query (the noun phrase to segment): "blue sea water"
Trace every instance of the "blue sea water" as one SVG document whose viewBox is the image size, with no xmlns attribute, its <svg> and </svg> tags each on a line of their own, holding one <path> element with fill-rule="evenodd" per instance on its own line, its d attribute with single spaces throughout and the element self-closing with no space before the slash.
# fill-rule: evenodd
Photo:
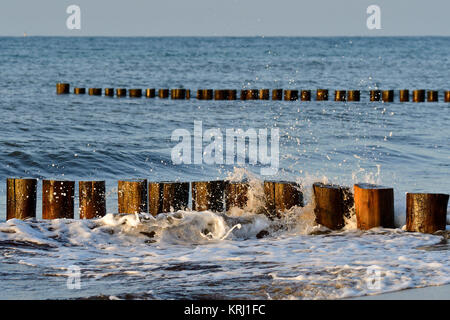
<svg viewBox="0 0 450 320">
<path fill-rule="evenodd" d="M 6 201 L 5 178 L 20 176 L 74 180 L 99 179 L 107 180 L 107 212 L 117 212 L 117 195 L 115 189 L 118 179 L 145 178 L 152 180 L 202 180 L 224 178 L 235 173 L 237 165 L 174 165 L 171 160 L 172 132 L 177 129 L 186 129 L 193 133 L 194 120 L 201 120 L 204 128 L 280 129 L 280 169 L 277 175 L 268 178 L 300 181 L 307 190 L 313 182 L 325 180 L 350 186 L 358 182 L 372 182 L 395 187 L 396 226 L 400 228 L 405 222 L 405 192 L 429 192 L 450 193 L 450 105 L 443 102 L 443 90 L 450 90 L 450 37 L 364 38 L 360 37 L 316 38 L 203 38 L 187 37 L 139 38 L 1 37 L 0 44 L 0 222 L 5 220 Z M 156 249 L 146 244 L 130 242 L 134 235 L 116 243 L 108 259 L 127 269 L 111 276 L 120 284 L 112 289 L 102 281 L 92 281 L 88 291 L 67 291 L 53 268 L 67 270 L 66 255 L 72 257 L 75 264 L 87 264 L 93 279 L 98 275 L 105 248 L 87 254 L 88 242 L 111 241 L 97 235 L 79 236 L 89 231 L 89 222 L 75 222 L 70 227 L 59 221 L 56 227 L 61 233 L 56 236 L 46 229 L 39 234 L 45 223 L 1 222 L 3 260 L 0 264 L 0 297 L 58 298 L 134 294 L 146 298 L 200 297 L 205 288 L 202 278 L 218 274 L 219 284 L 210 292 L 213 297 L 315 297 L 336 298 L 370 293 L 358 285 L 346 283 L 331 290 L 325 283 L 314 284 L 310 274 L 301 279 L 299 269 L 320 266 L 326 269 L 318 277 L 329 282 L 328 275 L 334 272 L 346 274 L 345 268 L 361 261 L 351 255 L 355 230 L 351 230 L 342 248 L 329 243 L 327 236 L 309 235 L 302 232 L 274 234 L 272 240 L 253 240 L 254 235 L 270 222 L 253 217 L 252 227 L 231 240 L 219 240 L 231 226 L 219 216 L 210 218 L 218 224 L 215 244 L 193 245 L 198 239 L 184 238 L 189 245 L 181 248 L 161 236 Z M 73 87 L 173 88 L 208 89 L 282 88 L 289 89 L 330 88 L 330 100 L 335 89 L 361 89 L 361 102 L 209 101 L 188 100 L 111 98 L 82 95 L 55 95 L 56 82 L 68 82 Z M 417 240 L 417 246 L 441 242 L 439 236 L 405 235 L 398 229 L 395 233 L 358 235 L 358 246 L 365 255 L 374 253 L 368 239 L 377 237 L 398 261 L 387 268 L 395 274 L 396 266 L 401 270 L 386 287 L 385 291 L 403 288 L 450 282 L 449 275 L 432 273 L 434 268 L 446 271 L 450 268 L 448 250 L 414 250 L 411 243 Z M 325 262 L 318 252 L 307 267 L 282 254 L 281 244 L 299 253 L 298 257 L 310 257 L 304 252 L 322 242 L 324 252 L 346 251 L 342 258 Z M 441 91 L 438 103 L 398 103 L 398 89 L 431 89 Z M 369 102 L 370 89 L 396 89 L 395 103 Z M 148 289 L 148 274 L 165 274 L 162 269 L 170 273 L 181 269 L 181 277 L 164 282 L 162 276 Z M 136 268 L 125 266 L 130 244 L 147 248 L 144 252 L 136 250 Z M 219 272 L 224 265 L 218 261 L 205 266 L 205 258 L 218 249 L 230 270 Z M 426 265 L 414 271 L 405 259 L 412 254 Z M 23 292 L 12 285 L 11 273 L 23 280 Z M 187 212 L 184 218 L 201 228 L 200 218 Z M 150 271 L 142 266 L 148 257 L 151 263 L 165 265 Z M 246 172 L 259 175 L 260 166 L 244 165 Z M 188 280 L 189 290 L 182 288 L 190 272 L 202 274 Z M 355 267 L 358 272 L 347 278 L 348 283 L 361 278 L 361 270 Z M 13 240 L 27 242 L 21 250 L 10 245 Z M 238 279 L 239 270 L 249 266 L 245 279 Z M 250 285 L 245 293 L 239 293 L 241 280 Z M 163 287 L 168 283 L 181 288 L 170 292 Z M 44 268 L 46 276 L 36 284 L 36 277 Z M 38 194 L 38 220 L 41 212 L 40 184 Z M 52 288 L 46 295 L 37 295 L 47 285 Z M 171 259 L 184 262 L 171 269 Z M 377 260 L 389 265 L 389 258 L 379 256 Z M 185 234 L 193 225 L 176 230 Z M 75 247 L 72 251 L 61 243 L 70 243 Z M 101 227 L 116 225 L 102 220 Z M 28 243 L 37 243 L 44 248 L 34 248 Z M 129 276 L 136 280 L 131 286 Z M 221 295 L 225 288 L 229 293 Z"/>
</svg>

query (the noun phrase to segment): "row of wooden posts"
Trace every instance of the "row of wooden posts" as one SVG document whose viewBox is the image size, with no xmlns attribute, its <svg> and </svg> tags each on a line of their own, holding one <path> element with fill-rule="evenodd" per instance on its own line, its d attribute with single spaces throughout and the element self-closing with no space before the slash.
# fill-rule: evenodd
<svg viewBox="0 0 450 320">
<path fill-rule="evenodd" d="M 245 182 L 216 181 L 186 182 L 149 182 L 145 179 L 140 180 L 118 180 L 118 212 L 129 214 L 148 212 L 154 216 L 160 213 L 182 210 L 188 208 L 191 183 L 192 209 L 198 211 L 210 210 L 214 212 L 223 212 L 235 207 L 244 209 L 248 201 L 249 184 Z M 354 195 L 348 187 L 331 184 L 313 183 L 316 222 L 334 230 L 341 229 L 345 223 L 345 217 L 350 217 L 354 207 L 358 229 L 365 230 L 379 226 L 389 228 L 394 228 L 394 192 L 392 188 L 369 184 L 354 184 Z M 446 218 L 449 194 L 406 193 L 406 222 L 408 231 L 430 233 L 446 229 Z M 42 180 L 42 219 L 74 218 L 74 199 L 75 181 Z M 7 178 L 7 219 L 23 219 L 36 217 L 36 209 L 37 179 L 27 179 Z M 282 216 L 284 212 L 295 206 L 304 206 L 303 194 L 300 185 L 294 182 L 274 181 L 264 181 L 265 207 L 263 212 L 272 218 Z M 106 202 L 105 181 L 79 181 L 79 211 L 81 220 L 105 216 L 106 212 Z"/>
<path fill-rule="evenodd" d="M 150 98 L 156 98 L 156 88 L 141 90 L 143 89 L 109 88 L 88 88 L 88 95 L 101 96 L 103 91 L 105 96 L 127 97 L 127 91 L 130 98 L 139 98 L 143 96 Z M 312 101 L 312 90 L 294 90 L 272 89 L 272 100 L 300 101 Z M 237 100 L 237 90 L 233 89 L 218 90 L 208 89 L 198 89 L 196 97 L 199 100 Z M 270 89 L 244 89 L 240 91 L 240 100 L 270 100 Z M 435 90 L 412 90 L 412 102 L 439 102 L 439 92 Z M 158 97 L 164 99 L 171 97 L 171 99 L 191 99 L 191 94 L 190 89 L 158 89 Z M 361 95 L 361 90 L 334 90 L 334 101 L 360 101 Z M 370 101 L 394 102 L 394 90 L 370 90 Z M 329 89 L 316 89 L 316 101 L 325 101 L 329 100 Z M 57 83 L 57 94 L 70 94 L 70 84 L 66 83 Z M 399 102 L 410 102 L 410 91 L 406 89 L 404 90 L 399 90 Z M 77 88 L 74 88 L 74 94 L 86 94 L 86 88 Z M 444 102 L 450 102 L 450 91 L 444 91 Z"/>
</svg>

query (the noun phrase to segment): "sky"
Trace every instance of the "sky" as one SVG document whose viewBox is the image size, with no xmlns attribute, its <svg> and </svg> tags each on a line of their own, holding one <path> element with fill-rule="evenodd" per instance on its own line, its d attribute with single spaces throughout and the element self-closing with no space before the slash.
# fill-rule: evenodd
<svg viewBox="0 0 450 320">
<path fill-rule="evenodd" d="M 441 35 L 450 36 L 450 0 L 275 0 L 96 0 L 2 0 L 0 12 L 0 36 L 40 35 L 57 36 L 399 36 Z M 381 29 L 368 30 L 366 21 L 369 16 L 366 11 L 369 5 L 379 5 L 381 12 Z M 80 29 L 67 29 L 66 21 L 70 15 L 65 11 L 69 5 L 78 5 L 80 9 Z"/>
</svg>

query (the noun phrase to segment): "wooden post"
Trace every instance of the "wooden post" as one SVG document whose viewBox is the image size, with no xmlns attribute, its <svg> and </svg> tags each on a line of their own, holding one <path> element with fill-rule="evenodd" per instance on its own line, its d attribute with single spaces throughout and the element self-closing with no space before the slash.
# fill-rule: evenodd
<svg viewBox="0 0 450 320">
<path fill-rule="evenodd" d="M 280 182 L 264 181 L 264 189 L 266 201 L 266 206 L 267 214 L 271 217 L 281 217 L 281 215 L 284 211 L 288 210 L 294 206 L 303 206 L 303 195 L 300 189 L 300 185 L 294 182 Z"/>
<path fill-rule="evenodd" d="M 315 201 L 315 207 L 314 211 L 316 216 L 316 222 L 330 229 L 335 230 L 341 229 L 345 224 L 344 216 L 345 217 L 349 218 L 354 204 L 353 194 L 351 192 L 350 188 L 331 184 L 315 183 L 313 185 L 313 190 Z"/>
<path fill-rule="evenodd" d="M 427 233 L 433 233 L 439 230 L 446 230 L 446 219 L 449 194 L 414 193 L 407 193 L 406 198 L 406 227 L 407 231 Z"/>
<path fill-rule="evenodd" d="M 171 99 L 179 100 L 186 99 L 187 97 L 187 92 L 188 90 L 180 88 L 181 89 L 171 89 L 170 94 L 171 92 Z"/>
<path fill-rule="evenodd" d="M 209 210 L 217 212 L 223 212 L 224 208 L 224 193 L 226 182 L 224 181 L 209 181 L 205 182 L 192 182 L 192 209 L 198 211 L 202 211 Z"/>
<path fill-rule="evenodd" d="M 154 98 L 156 94 L 155 93 L 156 90 L 153 88 L 147 88 L 146 91 L 146 97 L 149 98 Z"/>
<path fill-rule="evenodd" d="M 262 100 L 269 100 L 270 98 L 270 93 L 269 89 L 260 89 L 258 95 L 259 95 L 259 99 Z"/>
<path fill-rule="evenodd" d="M 149 205 L 149 213 L 155 216 L 160 213 L 183 210 L 188 207 L 189 195 L 189 182 L 150 182 L 148 191 Z"/>
<path fill-rule="evenodd" d="M 335 90 L 335 99 L 333 100 L 338 101 L 346 101 L 346 91 L 344 90 Z"/>
<path fill-rule="evenodd" d="M 247 89 L 245 90 L 241 90 L 241 97 L 240 95 L 241 100 L 258 100 L 259 98 L 259 90 L 255 89 Z"/>
<path fill-rule="evenodd" d="M 425 100 L 425 90 L 419 89 L 421 90 L 414 90 L 413 93 L 413 97 L 412 101 L 417 103 L 426 101 Z"/>
<path fill-rule="evenodd" d="M 357 228 L 363 230 L 367 230 L 376 227 L 394 228 L 394 193 L 392 188 L 384 187 L 371 184 L 354 184 L 354 194 L 355 210 L 357 221 Z"/>
<path fill-rule="evenodd" d="M 74 94 L 84 94 L 86 93 L 86 89 L 84 88 L 74 88 Z"/>
<path fill-rule="evenodd" d="M 347 101 L 354 102 L 359 102 L 360 100 L 360 90 L 349 90 L 347 93 Z"/>
<path fill-rule="evenodd" d="M 272 100 L 282 100 L 283 98 L 283 89 L 273 89 L 272 92 Z"/>
<path fill-rule="evenodd" d="M 409 90 L 405 89 L 404 90 L 400 90 L 399 93 L 399 98 L 400 102 L 409 102 Z"/>
<path fill-rule="evenodd" d="M 226 90 L 226 99 L 229 100 L 236 100 L 237 98 L 237 90 L 235 89 L 230 89 Z"/>
<path fill-rule="evenodd" d="M 317 89 L 316 96 L 316 101 L 327 101 L 328 99 L 328 93 L 329 95 L 328 89 Z"/>
<path fill-rule="evenodd" d="M 430 102 L 438 102 L 438 91 L 430 90 L 427 93 L 427 101 Z"/>
<path fill-rule="evenodd" d="M 298 100 L 298 90 L 284 90 L 284 100 L 289 101 L 294 101 Z"/>
<path fill-rule="evenodd" d="M 116 96 L 119 97 L 125 97 L 127 94 L 127 89 L 123 88 L 120 88 L 116 89 Z"/>
<path fill-rule="evenodd" d="M 42 219 L 58 219 L 62 218 L 73 219 L 74 217 L 74 197 L 75 181 L 70 181 L 43 180 L 42 191 Z"/>
<path fill-rule="evenodd" d="M 139 180 L 122 181 L 118 181 L 118 209 L 119 213 L 126 213 L 131 214 L 144 212 L 148 212 L 147 185 L 147 179 L 137 179 Z"/>
<path fill-rule="evenodd" d="M 370 101 L 374 102 L 375 101 L 380 101 L 381 99 L 381 90 L 371 90 L 370 93 Z"/>
<path fill-rule="evenodd" d="M 106 215 L 106 208 L 105 185 L 105 181 L 79 181 L 79 209 L 80 219 L 91 219 L 99 217 L 102 217 Z"/>
<path fill-rule="evenodd" d="M 114 88 L 105 88 L 104 91 L 104 95 L 106 96 L 113 97 L 114 95 Z"/>
<path fill-rule="evenodd" d="M 129 89 L 129 97 L 132 98 L 141 98 L 142 96 L 142 89 Z"/>
<path fill-rule="evenodd" d="M 448 103 L 449 101 L 450 103 L 450 91 L 445 91 L 444 96 L 444 101 Z"/>
<path fill-rule="evenodd" d="M 231 208 L 236 207 L 243 209 L 245 208 L 248 200 L 248 190 L 249 186 L 248 183 L 242 182 L 228 182 L 226 186 L 225 196 L 226 200 L 226 209 L 228 212 Z"/>
<path fill-rule="evenodd" d="M 22 179 L 8 178 L 6 182 L 7 184 L 7 201 L 6 218 L 7 220 L 15 218 L 19 219 L 36 218 L 36 203 L 37 183 L 37 179 Z"/>
<path fill-rule="evenodd" d="M 385 102 L 393 102 L 394 100 L 394 90 L 385 90 L 383 91 L 382 92 L 382 101 Z"/>
<path fill-rule="evenodd" d="M 158 92 L 158 97 L 162 99 L 167 99 L 169 96 L 169 89 L 159 89 Z"/>
<path fill-rule="evenodd" d="M 213 98 L 213 90 L 211 89 L 201 89 L 197 90 L 197 99 L 200 100 L 212 100 Z"/>
<path fill-rule="evenodd" d="M 301 101 L 311 101 L 311 90 L 301 90 Z"/>
<path fill-rule="evenodd" d="M 102 94 L 102 89 L 100 88 L 89 88 L 89 95 L 101 96 Z"/>
<path fill-rule="evenodd" d="M 59 94 L 69 94 L 70 92 L 70 84 L 68 83 L 57 83 L 56 86 L 56 93 Z"/>
</svg>

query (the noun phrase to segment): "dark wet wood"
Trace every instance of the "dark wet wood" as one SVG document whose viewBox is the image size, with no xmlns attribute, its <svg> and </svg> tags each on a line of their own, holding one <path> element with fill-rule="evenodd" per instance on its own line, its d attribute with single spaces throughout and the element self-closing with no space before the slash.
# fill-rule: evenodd
<svg viewBox="0 0 450 320">
<path fill-rule="evenodd" d="M 272 100 L 282 100 L 283 98 L 283 89 L 273 89 L 272 92 Z"/>
<path fill-rule="evenodd" d="M 409 102 L 410 98 L 409 90 L 405 89 L 404 90 L 400 90 L 399 93 L 399 98 L 400 102 Z"/>
<path fill-rule="evenodd" d="M 188 208 L 189 194 L 189 182 L 150 182 L 148 190 L 149 206 L 149 213 L 155 216 L 160 213 L 164 213 L 174 211 L 174 212 Z"/>
<path fill-rule="evenodd" d="M 74 88 L 74 94 L 84 94 L 86 93 L 86 89 L 84 88 Z"/>
<path fill-rule="evenodd" d="M 394 90 L 383 90 L 382 93 L 382 101 L 385 102 L 393 102 L 394 100 Z"/>
<path fill-rule="evenodd" d="M 317 89 L 316 96 L 316 101 L 327 101 L 329 98 L 329 93 L 328 89 Z"/>
<path fill-rule="evenodd" d="M 79 209 L 80 219 L 91 219 L 106 216 L 106 206 L 105 181 L 79 181 Z"/>
<path fill-rule="evenodd" d="M 243 89 L 245 90 L 241 90 L 241 94 L 240 99 L 243 100 L 255 100 L 259 99 L 259 90 L 257 89 Z"/>
<path fill-rule="evenodd" d="M 224 212 L 224 197 L 226 182 L 224 181 L 206 181 L 204 182 L 192 182 L 192 206 L 193 210 L 200 211 L 210 210 L 216 212 Z"/>
<path fill-rule="evenodd" d="M 123 88 L 120 88 L 116 89 L 116 96 L 119 97 L 126 97 L 127 93 L 127 89 Z"/>
<path fill-rule="evenodd" d="M 301 90 L 300 97 L 301 101 L 311 101 L 311 90 Z"/>
<path fill-rule="evenodd" d="M 104 91 L 104 95 L 106 96 L 113 97 L 114 95 L 114 88 L 105 88 Z"/>
<path fill-rule="evenodd" d="M 169 91 L 170 93 L 169 89 L 159 89 L 158 92 L 158 97 L 162 99 L 167 99 L 169 96 Z"/>
<path fill-rule="evenodd" d="M 137 179 L 139 180 L 118 181 L 118 209 L 119 213 L 126 213 L 131 214 L 135 213 L 148 212 L 147 187 L 147 179 Z"/>
<path fill-rule="evenodd" d="M 417 193 L 407 193 L 406 198 L 406 227 L 407 231 L 427 233 L 433 233 L 439 230 L 446 230 L 446 220 L 449 195 L 445 194 Z"/>
<path fill-rule="evenodd" d="M 37 179 L 24 179 L 8 178 L 6 182 L 7 192 L 6 220 L 15 218 L 16 219 L 36 218 L 36 205 L 37 183 Z"/>
<path fill-rule="evenodd" d="M 349 187 L 345 187 L 331 184 L 315 183 L 313 185 L 313 191 L 315 202 L 315 207 L 314 211 L 316 216 L 316 222 L 330 229 L 335 230 L 341 229 L 345 224 L 345 217 L 350 218 L 354 203 L 353 195 Z"/>
<path fill-rule="evenodd" d="M 197 90 L 197 99 L 200 100 L 212 100 L 213 98 L 213 90 L 211 89 L 201 89 Z"/>
<path fill-rule="evenodd" d="M 188 99 L 189 99 L 190 95 L 189 90 L 181 88 L 177 89 L 171 89 L 171 99 L 179 100 Z"/>
<path fill-rule="evenodd" d="M 370 93 L 370 101 L 380 101 L 381 99 L 381 90 L 371 90 Z"/>
<path fill-rule="evenodd" d="M 444 101 L 448 103 L 449 101 L 450 103 L 450 91 L 445 91 L 444 96 Z"/>
<path fill-rule="evenodd" d="M 74 219 L 74 197 L 75 181 L 70 181 L 43 180 L 42 191 L 42 219 L 57 219 L 61 218 Z"/>
<path fill-rule="evenodd" d="M 68 83 L 57 83 L 56 86 L 56 93 L 59 94 L 69 94 L 70 92 L 70 84 Z"/>
<path fill-rule="evenodd" d="M 298 100 L 299 96 L 299 91 L 297 90 L 284 90 L 284 100 L 289 101 L 294 101 Z"/>
<path fill-rule="evenodd" d="M 288 182 L 264 181 L 264 188 L 266 203 L 266 212 L 269 217 L 281 217 L 285 211 L 290 209 L 294 206 L 303 206 L 303 195 L 301 191 L 300 185 L 294 182 Z"/>
<path fill-rule="evenodd" d="M 438 100 L 438 91 L 430 90 L 427 93 L 427 102 L 438 102 L 439 98 Z"/>
<path fill-rule="evenodd" d="M 155 88 L 147 88 L 146 91 L 146 95 L 144 95 L 148 98 L 155 98 L 156 94 L 156 92 Z"/>
<path fill-rule="evenodd" d="M 394 193 L 392 188 L 385 187 L 369 184 L 354 184 L 354 194 L 355 210 L 357 221 L 357 228 L 363 230 L 367 230 L 376 227 L 394 228 Z"/>
<path fill-rule="evenodd" d="M 425 90 L 421 89 L 419 90 L 414 90 L 413 92 L 413 96 L 412 101 L 415 102 L 419 102 L 417 103 L 424 102 L 425 100 Z"/>
<path fill-rule="evenodd" d="M 248 183 L 244 182 L 228 182 L 226 186 L 225 195 L 226 201 L 226 209 L 228 212 L 231 208 L 236 207 L 243 209 L 245 208 L 248 200 L 248 191 L 249 187 Z"/>
<path fill-rule="evenodd" d="M 132 98 L 138 98 L 142 97 L 142 89 L 129 89 L 129 97 Z"/>
<path fill-rule="evenodd" d="M 262 100 L 269 100 L 270 98 L 270 90 L 268 89 L 260 89 L 258 93 L 259 99 Z"/>
<path fill-rule="evenodd" d="M 344 90 L 335 90 L 335 96 L 334 101 L 346 101 L 346 91 Z"/>
<path fill-rule="evenodd" d="M 94 96 L 101 96 L 102 94 L 102 88 L 89 88 L 89 95 Z"/>
<path fill-rule="evenodd" d="M 347 93 L 347 101 L 354 102 L 359 102 L 360 100 L 360 90 L 349 90 Z"/>
</svg>

